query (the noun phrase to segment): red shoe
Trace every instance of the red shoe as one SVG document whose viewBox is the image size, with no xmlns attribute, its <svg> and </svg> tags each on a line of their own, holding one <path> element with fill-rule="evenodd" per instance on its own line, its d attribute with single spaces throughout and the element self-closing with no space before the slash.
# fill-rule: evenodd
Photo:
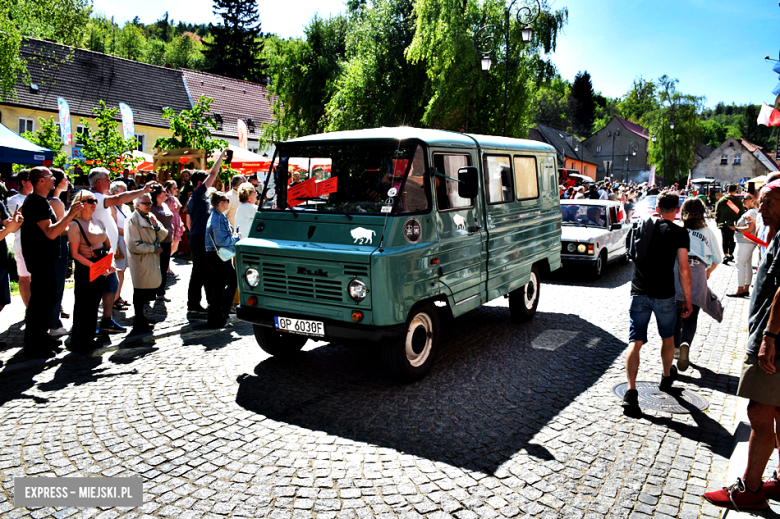
<svg viewBox="0 0 780 519">
<path fill-rule="evenodd" d="M 729 487 L 723 487 L 721 490 L 705 493 L 704 498 L 710 503 L 719 507 L 736 510 L 761 510 L 769 507 L 763 486 L 758 492 L 752 492 L 747 488 L 741 478 L 737 478 L 737 482 Z"/>
<path fill-rule="evenodd" d="M 765 494 L 768 499 L 772 499 L 780 502 L 780 481 L 777 476 L 777 471 L 774 471 L 771 479 L 764 481 L 763 485 L 763 489 Z"/>
</svg>

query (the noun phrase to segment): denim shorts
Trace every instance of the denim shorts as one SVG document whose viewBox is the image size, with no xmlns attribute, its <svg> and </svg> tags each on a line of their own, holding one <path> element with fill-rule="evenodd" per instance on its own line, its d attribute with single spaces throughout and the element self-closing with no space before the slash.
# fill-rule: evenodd
<svg viewBox="0 0 780 519">
<path fill-rule="evenodd" d="M 647 330 L 651 315 L 655 315 L 659 334 L 662 338 L 670 338 L 674 336 L 674 331 L 676 320 L 676 305 L 674 296 L 667 299 L 658 299 L 640 295 L 631 295 L 629 342 L 639 341 L 647 342 Z"/>
<path fill-rule="evenodd" d="M 119 282 L 117 274 L 115 272 L 106 276 L 103 293 L 116 293 L 119 287 Z"/>
</svg>

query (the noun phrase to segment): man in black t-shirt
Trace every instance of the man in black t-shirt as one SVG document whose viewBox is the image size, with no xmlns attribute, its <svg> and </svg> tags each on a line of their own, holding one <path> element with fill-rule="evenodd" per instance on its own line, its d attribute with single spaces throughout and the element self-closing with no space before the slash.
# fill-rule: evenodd
<svg viewBox="0 0 780 519">
<path fill-rule="evenodd" d="M 661 357 L 664 374 L 658 387 L 663 391 L 669 390 L 677 376 L 676 367 L 672 366 L 674 354 L 674 328 L 676 321 L 674 266 L 677 260 L 680 281 L 685 297 L 683 318 L 691 314 L 691 275 L 688 260 L 689 241 L 688 231 L 674 223 L 679 201 L 678 194 L 663 191 L 658 197 L 656 210 L 662 219 L 655 222 L 646 255 L 635 263 L 631 289 L 629 348 L 626 359 L 626 369 L 628 388 L 623 400 L 624 414 L 635 417 L 641 415 L 636 387 L 636 380 L 640 358 L 640 348 L 647 340 L 647 329 L 651 315 L 655 315 L 659 333 L 662 339 Z"/>
<path fill-rule="evenodd" d="M 10 215 L 4 204 L 0 202 L 0 223 L 2 226 L 0 229 L 0 311 L 7 305 L 11 303 L 9 271 L 8 273 L 8 255 L 7 244 L 5 239 L 7 235 L 15 232 L 21 227 L 23 220 L 21 212 L 16 211 L 14 215 Z M 4 342 L 0 342 L 0 349 L 5 349 L 7 346 Z"/>
<path fill-rule="evenodd" d="M 24 355 L 35 358 L 47 358 L 55 355 L 61 341 L 51 338 L 48 334 L 48 321 L 53 308 L 57 301 L 57 294 L 54 264 L 60 253 L 60 236 L 83 205 L 81 202 L 74 203 L 59 223 L 46 198 L 49 192 L 54 189 L 54 182 L 50 170 L 45 167 L 36 167 L 30 171 L 30 180 L 33 185 L 33 192 L 26 198 L 22 208 L 24 219 L 21 228 L 22 250 L 27 267 L 31 274 L 30 298 L 25 317 Z"/>
</svg>

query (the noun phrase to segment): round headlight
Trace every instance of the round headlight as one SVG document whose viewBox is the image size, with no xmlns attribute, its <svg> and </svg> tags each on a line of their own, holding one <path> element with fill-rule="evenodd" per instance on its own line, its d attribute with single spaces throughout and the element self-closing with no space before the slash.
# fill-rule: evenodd
<svg viewBox="0 0 780 519">
<path fill-rule="evenodd" d="M 348 294 L 355 302 L 359 302 L 363 300 L 367 295 L 368 290 L 365 284 L 361 281 L 357 279 L 353 279 L 348 285 Z"/>
<path fill-rule="evenodd" d="M 252 268 L 248 268 L 245 273 L 245 280 L 251 287 L 255 287 L 259 284 L 260 280 L 260 274 L 256 269 Z"/>
<path fill-rule="evenodd" d="M 577 251 L 580 253 L 585 253 L 587 249 L 586 245 L 584 244 L 579 244 L 577 247 Z"/>
<path fill-rule="evenodd" d="M 574 243 L 570 243 L 567 247 L 568 252 L 573 253 L 574 253 L 576 249 L 576 245 Z"/>
</svg>

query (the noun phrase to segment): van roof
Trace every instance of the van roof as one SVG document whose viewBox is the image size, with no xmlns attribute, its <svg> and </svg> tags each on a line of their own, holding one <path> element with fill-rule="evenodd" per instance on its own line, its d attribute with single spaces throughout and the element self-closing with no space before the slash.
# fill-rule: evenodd
<svg viewBox="0 0 780 519">
<path fill-rule="evenodd" d="M 473 134 L 467 134 L 451 131 L 415 128 L 411 127 L 383 127 L 372 129 L 341 131 L 319 134 L 315 134 L 287 141 L 287 143 L 298 143 L 317 142 L 337 140 L 361 140 L 384 139 L 402 140 L 409 139 L 418 139 L 431 146 L 466 148 L 475 148 L 477 144 L 482 148 L 556 152 L 554 148 L 547 144 L 532 140 Z"/>
</svg>

